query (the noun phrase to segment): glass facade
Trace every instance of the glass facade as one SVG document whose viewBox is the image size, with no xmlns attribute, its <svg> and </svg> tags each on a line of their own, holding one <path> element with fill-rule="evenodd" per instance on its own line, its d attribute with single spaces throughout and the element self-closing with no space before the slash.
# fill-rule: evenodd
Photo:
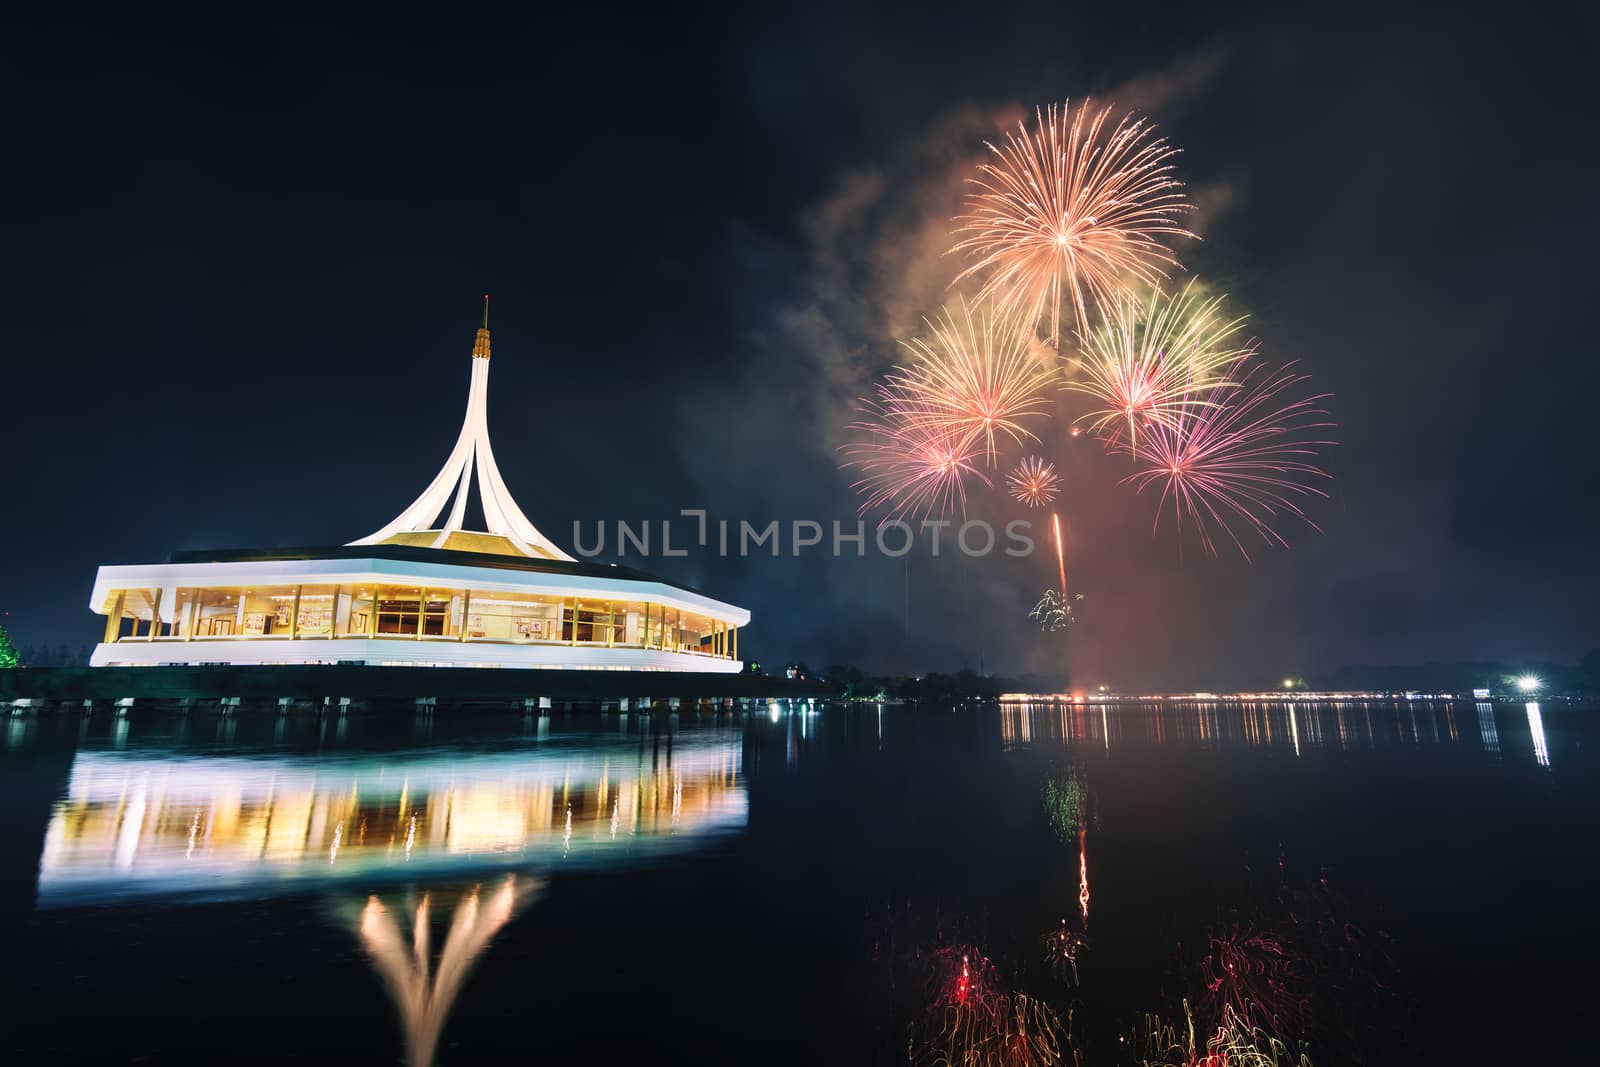
<svg viewBox="0 0 1600 1067">
<path fill-rule="evenodd" d="M 372 584 L 366 585 L 281 585 L 249 587 L 112 590 L 104 642 L 151 641 L 325 640 L 335 638 L 370 638 L 636 648 L 697 654 L 729 659 L 737 658 L 737 629 L 709 616 L 654 602 L 563 597 L 529 593 Z"/>
</svg>

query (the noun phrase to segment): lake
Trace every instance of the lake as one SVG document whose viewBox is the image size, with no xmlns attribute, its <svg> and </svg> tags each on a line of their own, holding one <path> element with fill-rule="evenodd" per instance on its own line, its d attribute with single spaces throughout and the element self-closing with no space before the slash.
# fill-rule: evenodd
<svg viewBox="0 0 1600 1067">
<path fill-rule="evenodd" d="M 1272 703 L 1165 705 L 782 706 L 666 715 L 439 707 L 426 716 L 398 706 L 346 713 L 265 709 L 22 714 L 0 721 L 0 904 L 6 953 L 0 1058 L 7 1063 L 1031 1063 L 1079 1053 L 1086 1064 L 1195 1062 L 1221 1026 L 1234 1063 L 1247 1043 L 1318 1064 L 1522 1060 L 1585 1046 L 1599 851 L 1595 709 L 1569 703 Z"/>
</svg>

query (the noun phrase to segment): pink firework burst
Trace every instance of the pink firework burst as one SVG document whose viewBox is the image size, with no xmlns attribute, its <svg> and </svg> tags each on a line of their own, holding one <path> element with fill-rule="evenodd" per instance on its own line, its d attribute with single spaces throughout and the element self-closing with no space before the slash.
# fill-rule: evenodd
<svg viewBox="0 0 1600 1067">
<path fill-rule="evenodd" d="M 1027 456 L 1006 478 L 1013 498 L 1030 507 L 1042 507 L 1054 501 L 1059 492 L 1059 479 L 1053 464 L 1037 456 Z"/>
<path fill-rule="evenodd" d="M 1205 298 L 1192 281 L 1170 297 L 1153 290 L 1143 302 L 1125 297 L 1106 310 L 1096 330 L 1080 337 L 1079 377 L 1065 383 L 1068 390 L 1088 396 L 1094 407 L 1078 420 L 1114 449 L 1126 438 L 1136 450 L 1139 427 L 1160 421 L 1170 425 L 1177 416 L 1228 383 L 1226 373 L 1254 351 L 1254 342 L 1238 340 L 1244 318 L 1227 319 L 1221 312 L 1222 297 Z"/>
<path fill-rule="evenodd" d="M 1157 528 L 1170 500 L 1180 539 L 1185 521 L 1197 529 L 1205 551 L 1216 556 L 1216 540 L 1225 535 L 1247 560 L 1250 556 L 1235 527 L 1252 532 L 1268 544 L 1288 545 L 1271 523 L 1286 514 L 1320 530 L 1298 503 L 1311 496 L 1328 496 L 1316 483 L 1331 476 L 1316 463 L 1321 449 L 1337 444 L 1324 435 L 1334 425 L 1319 404 L 1329 393 L 1291 400 L 1286 396 L 1309 379 L 1287 366 L 1274 374 L 1241 358 L 1228 375 L 1229 383 L 1206 399 L 1181 405 L 1169 419 L 1152 422 L 1136 444 L 1122 448 L 1133 453 L 1140 468 L 1123 480 L 1141 492 L 1152 486 L 1161 486 L 1155 524 Z"/>
<path fill-rule="evenodd" d="M 859 513 L 886 507 L 892 517 L 966 510 L 966 479 L 970 474 L 987 486 L 992 484 L 974 464 L 984 454 L 975 432 L 953 432 L 945 422 L 928 415 L 919 399 L 892 380 L 879 386 L 879 399 L 862 401 L 858 408 L 865 417 L 849 426 L 862 438 L 843 447 L 844 465 L 862 472 L 854 487 L 863 497 Z"/>
<path fill-rule="evenodd" d="M 1178 217 L 1192 208 L 1172 172 L 1176 149 L 1152 134 L 1154 126 L 1129 114 L 1108 128 L 1111 107 L 1094 112 L 1088 99 L 1074 112 L 1068 104 L 1037 111 L 1034 130 L 1021 122 L 1003 146 L 987 144 L 993 156 L 971 181 L 977 190 L 966 199 L 968 213 L 955 219 L 953 252 L 966 252 L 972 261 L 957 279 L 985 274 L 981 297 L 993 298 L 999 307 L 1020 309 L 1034 325 L 1048 313 L 1050 343 L 1057 346 L 1063 301 L 1067 304 L 1081 334 L 1089 331 L 1088 301 L 1104 302 L 1122 293 L 1129 278 L 1156 286 L 1166 275 L 1166 268 L 1178 265 L 1165 239 L 1196 236 L 1178 225 Z"/>
</svg>

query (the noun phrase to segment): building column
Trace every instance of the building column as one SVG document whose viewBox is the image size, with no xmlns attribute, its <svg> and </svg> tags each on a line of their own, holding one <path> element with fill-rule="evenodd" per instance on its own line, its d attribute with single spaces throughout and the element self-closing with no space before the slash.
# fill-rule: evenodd
<svg viewBox="0 0 1600 1067">
<path fill-rule="evenodd" d="M 147 636 L 147 640 L 152 642 L 156 640 L 161 623 L 160 605 L 163 589 L 157 588 L 151 601 L 151 617 L 150 626 Z"/>
<path fill-rule="evenodd" d="M 569 641 L 569 646 L 575 646 L 577 643 L 578 627 L 578 606 L 579 602 L 575 597 L 572 601 L 571 612 L 571 635 Z"/>
<path fill-rule="evenodd" d="M 378 586 L 375 585 L 370 604 L 370 609 L 368 617 L 367 632 L 368 639 L 375 638 L 377 631 L 379 592 Z"/>
<path fill-rule="evenodd" d="M 650 621 L 652 606 L 649 602 L 645 602 L 643 634 L 641 643 L 641 647 L 645 648 L 649 648 L 650 632 Z"/>
<path fill-rule="evenodd" d="M 606 644 L 608 648 L 614 646 L 615 626 L 615 618 L 614 601 L 607 601 L 606 606 L 608 623 Z"/>
<path fill-rule="evenodd" d="M 465 643 L 470 628 L 469 624 L 471 601 L 471 592 L 469 588 L 463 593 L 460 632 L 458 640 Z"/>
<path fill-rule="evenodd" d="M 111 611 L 108 614 L 104 640 L 106 644 L 115 643 L 120 637 L 120 626 L 124 609 L 126 595 L 125 591 L 118 590 L 115 594 Z"/>
<path fill-rule="evenodd" d="M 290 640 L 296 640 L 299 635 L 299 628 L 300 608 L 303 585 L 296 585 L 294 589 L 294 595 L 292 603 L 289 636 Z"/>
<path fill-rule="evenodd" d="M 738 658 L 738 625 L 731 626 L 731 658 L 737 660 Z"/>
<path fill-rule="evenodd" d="M 185 641 L 193 641 L 199 617 L 199 602 L 203 591 L 197 588 L 191 591 L 191 601 L 189 606 L 188 617 L 184 633 Z"/>
<path fill-rule="evenodd" d="M 424 635 L 428 594 L 427 588 L 420 588 L 418 605 L 419 613 L 416 635 L 416 639 L 420 641 Z"/>
</svg>

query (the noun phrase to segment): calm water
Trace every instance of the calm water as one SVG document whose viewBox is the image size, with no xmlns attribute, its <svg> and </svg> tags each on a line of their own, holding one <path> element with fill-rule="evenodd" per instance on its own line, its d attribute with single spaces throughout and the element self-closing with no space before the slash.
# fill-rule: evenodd
<svg viewBox="0 0 1600 1067">
<path fill-rule="evenodd" d="M 1053 1011 L 1088 1064 L 1137 1063 L 1158 1012 L 1184 1036 L 1186 1000 L 1201 1042 L 1232 1003 L 1320 1063 L 1520 1060 L 1588 1044 L 1578 1023 L 1591 1009 L 1587 962 L 1597 941 L 1596 721 L 1591 708 L 1456 704 L 1075 709 L 838 707 L 662 717 L 439 709 L 430 717 L 265 712 L 18 717 L 0 722 L 0 905 L 6 954 L 0 1060 L 7 1063 L 856 1063 L 935 1062 L 962 1047 L 1037 1049 Z"/>
</svg>

